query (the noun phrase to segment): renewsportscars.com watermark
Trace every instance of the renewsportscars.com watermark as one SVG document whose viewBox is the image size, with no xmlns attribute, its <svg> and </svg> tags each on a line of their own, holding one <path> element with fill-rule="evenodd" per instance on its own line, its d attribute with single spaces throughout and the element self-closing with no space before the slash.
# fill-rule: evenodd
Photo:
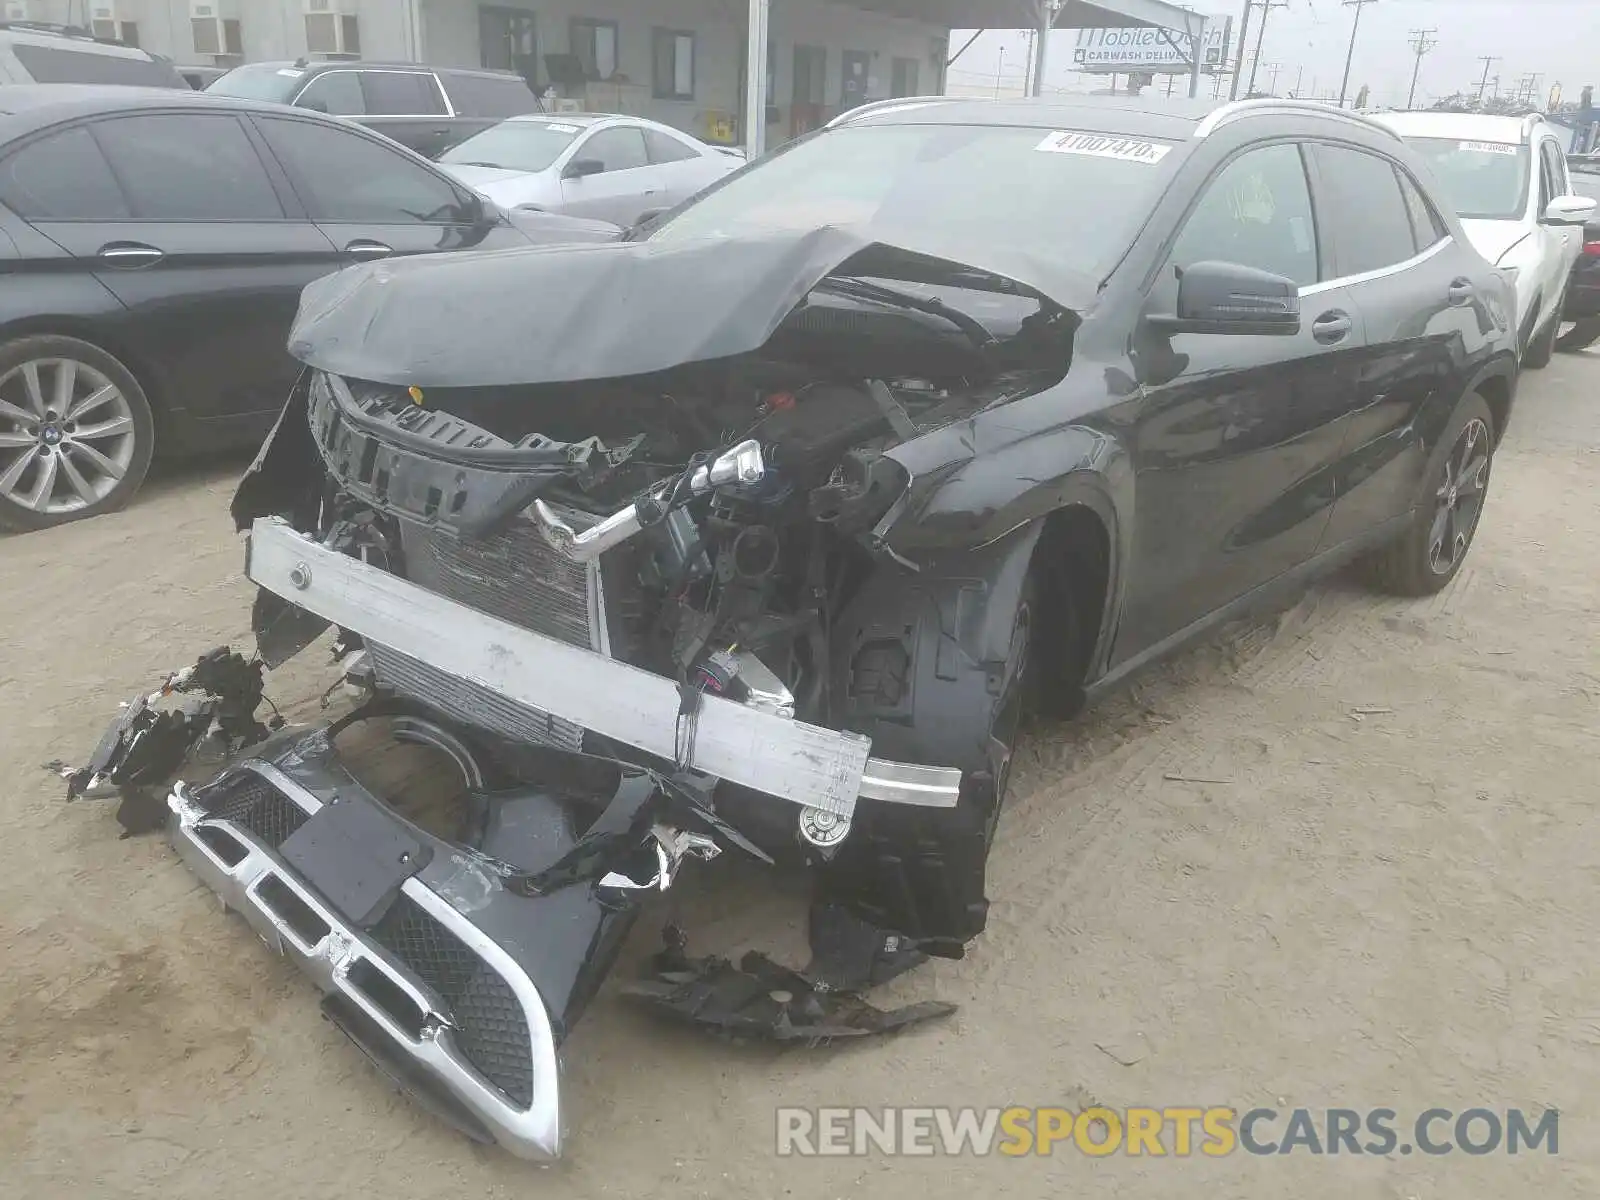
<svg viewBox="0 0 1600 1200">
<path fill-rule="evenodd" d="M 1237 1109 L 1226 1107 L 1034 1108 L 1013 1106 L 1005 1108 L 778 1108 L 776 1115 L 776 1153 L 781 1156 L 1048 1156 L 1058 1151 L 1088 1156 L 1223 1157 L 1241 1152 L 1252 1155 L 1469 1155 L 1559 1153 L 1559 1110 L 1546 1108 L 1533 1117 L 1520 1110 L 1430 1108 L 1407 1120 L 1392 1109 Z"/>
</svg>

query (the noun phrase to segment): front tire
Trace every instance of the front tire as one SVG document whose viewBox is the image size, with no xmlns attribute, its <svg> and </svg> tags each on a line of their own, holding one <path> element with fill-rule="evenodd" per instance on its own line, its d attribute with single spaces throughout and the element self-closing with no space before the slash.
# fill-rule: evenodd
<svg viewBox="0 0 1600 1200">
<path fill-rule="evenodd" d="M 1492 415 L 1485 398 L 1475 393 L 1460 405 L 1429 465 L 1423 501 L 1418 507 L 1406 531 L 1371 561 L 1372 578 L 1381 589 L 1404 596 L 1426 596 L 1442 590 L 1458 573 L 1472 543 L 1485 504 L 1495 448 Z"/>
<path fill-rule="evenodd" d="M 154 422 L 149 402 L 137 379 L 116 357 L 88 341 L 59 335 L 32 335 L 0 345 L 0 527 L 18 531 L 37 530 L 112 511 L 125 505 L 138 489 L 148 471 L 154 448 Z"/>
</svg>

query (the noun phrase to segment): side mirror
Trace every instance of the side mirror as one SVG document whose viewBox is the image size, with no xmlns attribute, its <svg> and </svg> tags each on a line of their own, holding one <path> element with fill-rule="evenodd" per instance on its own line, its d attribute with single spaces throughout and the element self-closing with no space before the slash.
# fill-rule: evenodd
<svg viewBox="0 0 1600 1200">
<path fill-rule="evenodd" d="M 593 159 L 576 159 L 569 163 L 563 172 L 563 179 L 576 179 L 596 175 L 605 172 L 605 165 L 602 161 Z"/>
<path fill-rule="evenodd" d="M 1597 206 L 1595 200 L 1571 194 L 1554 198 L 1546 209 L 1542 217 L 1543 223 L 1555 226 L 1583 226 L 1594 216 Z"/>
<path fill-rule="evenodd" d="M 1293 336 L 1301 331 L 1299 287 L 1289 278 L 1230 262 L 1204 261 L 1180 270 L 1176 314 L 1157 314 L 1148 319 L 1154 327 L 1169 333 Z"/>
</svg>

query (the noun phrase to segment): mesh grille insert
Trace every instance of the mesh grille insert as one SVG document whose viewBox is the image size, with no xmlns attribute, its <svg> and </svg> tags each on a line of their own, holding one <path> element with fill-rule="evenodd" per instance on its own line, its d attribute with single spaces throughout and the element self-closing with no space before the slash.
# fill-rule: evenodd
<svg viewBox="0 0 1600 1200">
<path fill-rule="evenodd" d="M 532 1103 L 531 1039 L 524 1011 L 508 983 L 442 924 L 403 894 L 370 932 L 374 940 L 391 952 L 440 995 L 449 1007 L 460 1051 L 481 1075 L 521 1108 Z"/>
<path fill-rule="evenodd" d="M 195 798 L 211 817 L 228 820 L 251 832 L 269 847 L 276 849 L 307 820 L 307 814 L 272 785 L 254 773 L 246 770 L 196 792 Z"/>
</svg>

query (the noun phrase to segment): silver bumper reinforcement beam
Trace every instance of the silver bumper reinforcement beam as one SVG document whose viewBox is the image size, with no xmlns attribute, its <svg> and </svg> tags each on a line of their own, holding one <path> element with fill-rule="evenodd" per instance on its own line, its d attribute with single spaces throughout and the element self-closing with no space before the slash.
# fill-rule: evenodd
<svg viewBox="0 0 1600 1200">
<path fill-rule="evenodd" d="M 246 572 L 255 583 L 339 626 L 528 707 L 563 718 L 606 737 L 671 761 L 677 758 L 679 694 L 672 680 L 502 621 L 321 545 L 275 517 L 253 522 Z M 805 807 L 851 818 L 858 797 L 933 808 L 954 808 L 959 796 L 960 770 L 871 758 L 869 739 L 764 712 L 708 694 L 697 717 L 689 767 Z"/>
</svg>

